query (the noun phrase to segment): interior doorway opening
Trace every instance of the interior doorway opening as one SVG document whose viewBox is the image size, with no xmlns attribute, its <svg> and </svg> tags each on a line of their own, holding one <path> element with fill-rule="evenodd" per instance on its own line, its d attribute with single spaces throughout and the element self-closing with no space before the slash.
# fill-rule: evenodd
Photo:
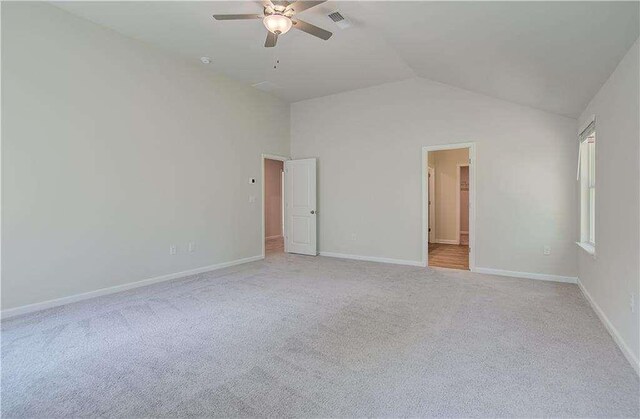
<svg viewBox="0 0 640 419">
<path fill-rule="evenodd" d="M 474 265 L 473 232 L 474 196 L 473 183 L 474 169 L 472 164 L 474 151 L 474 147 L 472 143 L 439 146 L 423 147 L 424 168 L 423 175 L 423 204 L 424 208 L 423 221 L 423 246 L 425 266 L 467 270 L 472 270 Z"/>
<path fill-rule="evenodd" d="M 317 199 L 317 158 L 298 159 L 292 160 L 287 157 L 268 154 L 262 154 L 262 257 L 287 253 L 317 256 L 317 211 L 316 207 Z"/>
<path fill-rule="evenodd" d="M 276 156 L 265 156 L 263 158 L 263 255 L 265 256 L 284 253 L 284 231 L 285 227 L 284 220 L 285 191 L 284 186 L 284 162 L 287 158 Z"/>
</svg>

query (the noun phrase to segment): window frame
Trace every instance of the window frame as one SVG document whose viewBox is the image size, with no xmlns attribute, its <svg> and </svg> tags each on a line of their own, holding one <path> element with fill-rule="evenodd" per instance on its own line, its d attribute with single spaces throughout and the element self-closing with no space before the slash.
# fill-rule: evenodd
<svg viewBox="0 0 640 419">
<path fill-rule="evenodd" d="M 595 217 L 596 209 L 596 166 L 597 148 L 595 119 L 582 132 L 579 137 L 579 171 L 580 193 L 580 240 L 577 244 L 590 254 L 595 256 L 596 239 L 596 221 Z"/>
</svg>

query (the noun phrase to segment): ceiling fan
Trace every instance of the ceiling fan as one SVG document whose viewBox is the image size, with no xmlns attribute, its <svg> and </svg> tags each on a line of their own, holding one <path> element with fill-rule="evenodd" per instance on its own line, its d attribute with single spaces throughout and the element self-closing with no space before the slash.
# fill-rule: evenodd
<svg viewBox="0 0 640 419">
<path fill-rule="evenodd" d="M 262 19 L 264 24 L 268 31 L 264 47 L 274 47 L 277 42 L 278 36 L 288 32 L 292 27 L 327 41 L 332 35 L 332 33 L 316 26 L 293 17 L 297 14 L 325 2 L 327 0 L 313 1 L 297 1 L 291 4 L 286 1 L 274 1 L 266 0 L 262 2 L 263 6 L 263 14 L 235 14 L 213 15 L 214 19 L 219 20 L 237 20 Z"/>
</svg>

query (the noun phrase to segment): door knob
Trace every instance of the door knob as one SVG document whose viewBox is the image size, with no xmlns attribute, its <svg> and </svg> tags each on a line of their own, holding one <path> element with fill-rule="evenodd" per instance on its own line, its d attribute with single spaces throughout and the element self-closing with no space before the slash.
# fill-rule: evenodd
<svg viewBox="0 0 640 419">
<path fill-rule="evenodd" d="M 311 210 L 310 212 L 312 215 L 315 214 L 315 210 Z"/>
</svg>

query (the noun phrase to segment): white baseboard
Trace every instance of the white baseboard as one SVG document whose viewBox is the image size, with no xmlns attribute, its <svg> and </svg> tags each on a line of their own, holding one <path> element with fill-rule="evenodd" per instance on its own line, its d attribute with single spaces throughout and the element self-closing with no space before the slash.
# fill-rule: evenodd
<svg viewBox="0 0 640 419">
<path fill-rule="evenodd" d="M 511 271 L 489 268 L 477 267 L 472 270 L 478 273 L 494 275 L 522 278 L 557 282 L 570 283 L 574 284 L 577 283 L 577 277 L 561 276 L 557 275 L 536 273 L 525 272 Z"/>
<path fill-rule="evenodd" d="M 436 240 L 432 243 L 445 244 L 450 244 L 457 245 L 459 244 L 459 240 L 441 239 L 434 239 Z"/>
<path fill-rule="evenodd" d="M 330 252 L 319 252 L 320 256 L 339 258 L 346 259 L 358 260 L 393 264 L 413 266 L 424 266 L 423 261 L 418 261 L 397 259 L 377 257 L 357 255 L 346 254 Z"/>
<path fill-rule="evenodd" d="M 279 239 L 284 237 L 281 235 L 273 235 L 275 236 L 271 236 L 265 237 L 265 240 Z"/>
<path fill-rule="evenodd" d="M 593 299 L 579 279 L 578 279 L 577 283 L 582 293 L 609 333 L 612 337 L 614 341 L 618 346 L 625 357 L 635 370 L 636 374 L 640 375 L 640 362 L 634 355 L 621 337 L 617 330 L 609 320 L 607 316 Z"/>
<path fill-rule="evenodd" d="M 201 273 L 220 269 L 263 259 L 263 256 L 260 255 L 202 267 L 184 271 L 169 274 L 124 284 L 60 298 L 22 306 L 0 311 L 0 318 L 3 319 L 46 309 L 97 297 L 124 291 L 157 283 L 180 278 Z"/>
</svg>

